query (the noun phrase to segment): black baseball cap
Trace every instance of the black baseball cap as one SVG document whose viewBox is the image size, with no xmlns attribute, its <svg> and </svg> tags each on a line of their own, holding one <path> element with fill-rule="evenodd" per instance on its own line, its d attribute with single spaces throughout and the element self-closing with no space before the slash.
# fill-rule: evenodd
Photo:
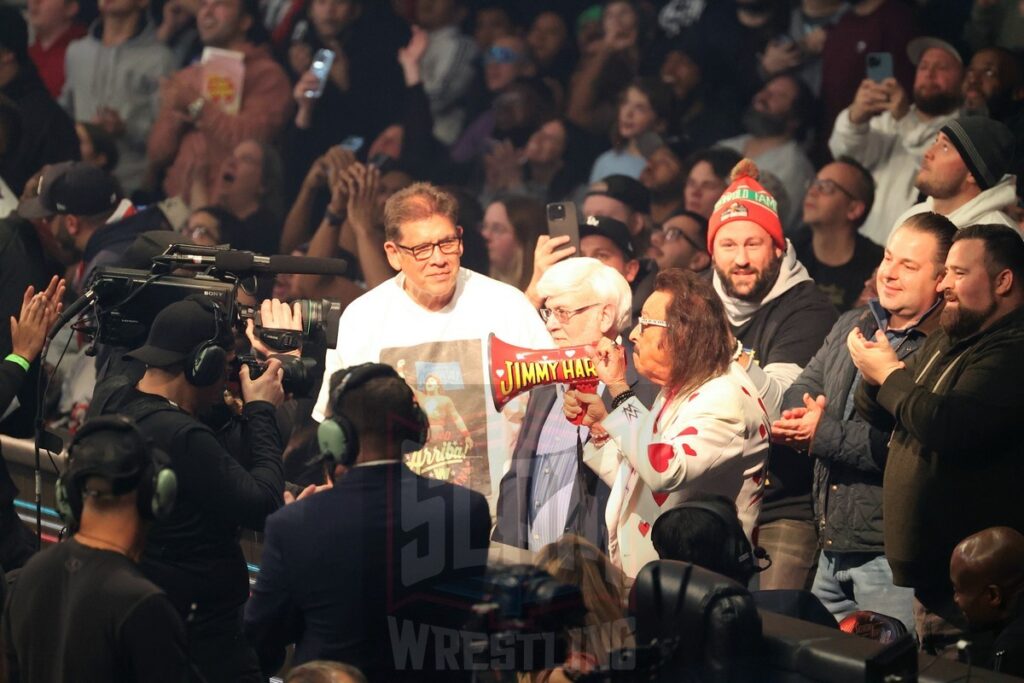
<svg viewBox="0 0 1024 683">
<path fill-rule="evenodd" d="M 599 195 L 607 196 L 623 203 L 635 212 L 644 213 L 650 213 L 650 192 L 639 180 L 625 175 L 609 175 L 601 180 L 590 185 L 585 196 Z"/>
<path fill-rule="evenodd" d="M 588 216 L 579 229 L 581 239 L 591 235 L 604 237 L 610 240 L 623 254 L 626 260 L 632 260 L 636 258 L 635 251 L 628 228 L 625 224 L 614 218 L 602 216 Z"/>
<path fill-rule="evenodd" d="M 64 162 L 48 167 L 40 177 L 37 195 L 20 203 L 17 210 L 18 215 L 27 219 L 38 219 L 60 214 L 82 216 L 94 216 L 116 208 L 121 199 L 121 193 L 113 176 L 99 168 L 84 162 Z"/>
<path fill-rule="evenodd" d="M 200 295 L 194 295 L 171 304 L 158 313 L 152 324 L 145 345 L 128 353 L 123 357 L 140 361 L 149 367 L 163 368 L 185 361 L 197 346 L 216 337 L 220 347 L 231 348 L 233 341 L 232 334 L 226 320 L 218 321 L 214 302 L 207 297 Z"/>
</svg>

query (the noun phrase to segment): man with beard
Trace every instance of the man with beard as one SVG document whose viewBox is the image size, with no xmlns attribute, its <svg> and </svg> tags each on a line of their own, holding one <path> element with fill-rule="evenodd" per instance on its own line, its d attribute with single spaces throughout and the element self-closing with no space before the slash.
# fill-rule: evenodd
<svg viewBox="0 0 1024 683">
<path fill-rule="evenodd" d="M 753 98 L 742 119 L 746 134 L 720 141 L 717 145 L 734 150 L 763 168 L 768 169 L 781 180 L 784 188 L 806 188 L 814 176 L 814 169 L 801 145 L 812 118 L 814 97 L 808 86 L 797 76 L 786 73 L 770 78 Z M 783 225 L 792 226 L 799 220 L 799 205 L 793 202 L 787 215 L 780 216 Z"/>
<path fill-rule="evenodd" d="M 50 228 L 59 245 L 82 260 L 69 287 L 74 293 L 80 293 L 95 267 L 113 263 L 135 239 L 138 227 L 130 223 L 117 223 L 134 212 L 134 208 L 128 200 L 124 200 L 113 177 L 105 171 L 84 162 L 68 162 L 47 167 L 39 180 L 39 195 L 19 203 L 17 214 L 29 220 L 52 217 Z"/>
<path fill-rule="evenodd" d="M 926 196 L 925 200 L 907 210 L 896 223 L 900 226 L 909 216 L 919 213 L 933 211 L 945 216 L 958 227 L 982 223 L 1001 224 L 1016 228 L 1018 224 L 1002 209 L 1016 202 L 1016 177 L 1011 174 L 1014 141 L 1012 133 L 1004 124 L 984 116 L 966 116 L 951 121 L 940 130 L 933 145 L 926 152 L 914 186 Z"/>
<path fill-rule="evenodd" d="M 733 335 L 738 339 L 738 358 L 758 389 L 763 408 L 770 420 L 778 419 L 783 395 L 822 343 L 837 318 L 837 312 L 796 258 L 794 247 L 784 237 L 774 198 L 757 181 L 758 167 L 745 158 L 732 172 L 733 181 L 719 200 L 709 222 L 708 245 L 714 267 L 713 286 L 723 301 Z M 779 448 L 772 453 L 759 522 L 758 541 L 774 559 L 771 568 L 759 575 L 761 589 L 809 589 L 814 573 L 817 550 L 817 538 L 811 506 L 811 464 L 807 457 Z"/>
<path fill-rule="evenodd" d="M 989 527 L 1001 525 L 1024 530 L 1024 508 L 1019 503 L 1021 482 L 1024 478 L 1024 444 L 1018 432 L 1024 398 L 1024 366 L 1019 357 L 1024 340 L 1024 242 L 1016 231 L 1001 225 L 972 225 L 957 232 L 946 260 L 946 272 L 938 287 L 947 301 L 940 319 L 941 326 L 910 359 L 901 362 L 883 333 L 869 340 L 856 328 L 846 339 L 853 361 L 864 378 L 856 393 L 856 409 L 874 428 L 894 431 L 885 468 L 883 490 L 885 551 L 896 585 L 914 587 L 916 632 L 924 647 L 938 635 L 956 634 L 966 625 L 954 601 L 948 570 L 949 557 L 959 540 Z"/>
<path fill-rule="evenodd" d="M 1019 56 L 1007 49 L 998 47 L 989 47 L 976 52 L 966 70 L 963 85 L 964 107 L 966 112 L 973 115 L 988 116 L 1005 122 L 1007 117 L 1019 111 L 1024 100 L 1024 67 Z"/>
<path fill-rule="evenodd" d="M 869 79 L 863 80 L 851 105 L 837 116 L 829 143 L 829 149 L 835 158 L 846 155 L 857 160 L 872 172 L 878 191 L 874 206 L 860 232 L 880 244 L 884 244 L 898 216 L 917 199 L 917 191 L 913 183 L 921 159 L 943 125 L 955 116 L 960 103 L 963 62 L 958 52 L 949 44 L 934 38 L 919 38 L 910 42 L 906 51 L 916 66 L 912 103 L 904 90 L 894 78 L 888 78 L 879 83 Z"/>
<path fill-rule="evenodd" d="M 682 207 L 684 182 L 686 177 L 684 172 L 686 168 L 683 164 L 686 156 L 686 143 L 681 138 L 661 139 L 661 144 L 647 155 L 647 163 L 640 175 L 639 180 L 650 191 L 650 216 L 655 224 L 661 224 L 671 215 Z"/>
</svg>

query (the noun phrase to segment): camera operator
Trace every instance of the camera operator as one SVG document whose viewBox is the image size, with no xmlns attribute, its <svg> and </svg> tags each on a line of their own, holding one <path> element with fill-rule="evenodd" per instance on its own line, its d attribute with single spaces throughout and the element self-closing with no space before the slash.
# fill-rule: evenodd
<svg viewBox="0 0 1024 683">
<path fill-rule="evenodd" d="M 142 554 L 141 567 L 146 575 L 164 590 L 187 621 L 191 660 L 208 681 L 260 681 L 258 661 L 241 633 L 241 608 L 248 595 L 248 573 L 238 538 L 239 527 L 261 530 L 266 516 L 281 506 L 284 483 L 281 459 L 282 445 L 274 414 L 284 397 L 280 362 L 271 358 L 259 379 L 251 380 L 247 365 L 239 371 L 243 398 L 241 446 L 247 453 L 228 453 L 202 418 L 223 402 L 223 393 L 234 342 L 232 326 L 224 312 L 210 298 L 194 295 L 165 307 L 154 319 L 146 344 L 127 355 L 146 364 L 146 372 L 136 386 L 125 385 L 91 406 L 91 413 L 123 413 L 136 421 L 143 434 L 167 450 L 179 482 L 177 505 L 168 520 L 154 524 Z"/>
</svg>

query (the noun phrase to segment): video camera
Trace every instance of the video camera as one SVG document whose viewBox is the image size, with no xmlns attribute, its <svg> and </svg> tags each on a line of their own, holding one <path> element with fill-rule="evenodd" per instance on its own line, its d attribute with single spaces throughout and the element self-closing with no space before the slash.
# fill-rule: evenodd
<svg viewBox="0 0 1024 683">
<path fill-rule="evenodd" d="M 92 275 L 85 294 L 68 307 L 57 322 L 50 334 L 89 307 L 90 315 L 75 327 L 96 343 L 127 349 L 143 346 L 155 316 L 168 305 L 194 294 L 202 294 L 217 304 L 238 333 L 244 334 L 248 319 L 253 320 L 255 335 L 272 351 L 283 353 L 297 349 L 312 340 L 332 349 L 336 342 L 341 311 L 340 303 L 330 300 L 299 300 L 303 329 L 298 331 L 264 327 L 258 308 L 238 303 L 238 289 L 259 274 L 291 273 L 329 275 L 343 275 L 347 266 L 343 260 L 285 256 L 264 256 L 225 248 L 174 244 L 153 259 L 151 271 L 101 266 Z M 312 373 L 308 360 L 299 361 L 289 356 L 284 365 L 286 390 L 298 394 L 309 384 Z M 249 366 L 253 378 L 266 366 L 251 356 L 239 359 Z"/>
<path fill-rule="evenodd" d="M 474 664 L 523 672 L 538 671 L 562 665 L 569 653 L 569 630 L 584 628 L 587 610 L 578 586 L 560 583 L 545 571 L 531 565 L 512 565 L 487 573 L 479 585 L 479 600 L 473 607 L 473 616 L 467 625 L 471 658 Z"/>
</svg>

